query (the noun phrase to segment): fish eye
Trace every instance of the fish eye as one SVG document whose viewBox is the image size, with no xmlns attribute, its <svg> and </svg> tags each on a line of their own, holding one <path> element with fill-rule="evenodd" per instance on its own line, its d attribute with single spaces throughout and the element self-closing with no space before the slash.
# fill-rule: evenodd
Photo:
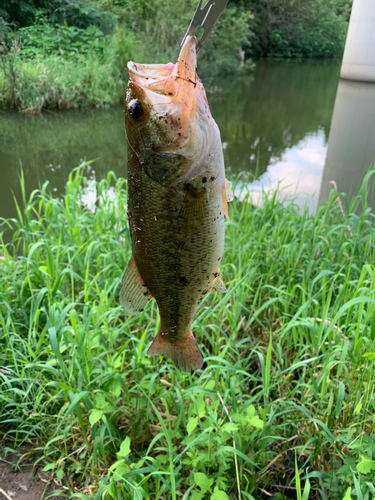
<svg viewBox="0 0 375 500">
<path fill-rule="evenodd" d="M 129 113 L 133 119 L 137 120 L 137 119 L 141 118 L 144 113 L 144 109 L 141 102 L 137 99 L 132 99 L 134 100 L 131 100 L 128 106 L 128 109 Z"/>
</svg>

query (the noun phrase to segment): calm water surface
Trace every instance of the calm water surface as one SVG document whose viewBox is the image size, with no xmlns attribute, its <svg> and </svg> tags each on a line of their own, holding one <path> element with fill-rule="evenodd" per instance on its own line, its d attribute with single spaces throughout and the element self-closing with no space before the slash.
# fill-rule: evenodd
<svg viewBox="0 0 375 500">
<path fill-rule="evenodd" d="M 206 85 L 212 114 L 220 127 L 228 178 L 244 171 L 248 174 L 246 182 L 256 191 L 273 190 L 279 182 L 286 193 L 296 193 L 298 203 L 304 204 L 307 196 L 316 195 L 309 203 L 312 209 L 316 206 L 320 189 L 327 149 L 327 145 L 339 76 L 340 61 L 259 61 L 255 73 L 243 77 L 220 79 Z M 33 116 L 10 112 L 0 113 L 0 217 L 15 217 L 13 194 L 20 197 L 19 174 L 22 165 L 28 193 L 47 180 L 55 194 L 61 193 L 71 170 L 83 160 L 95 160 L 91 166 L 97 179 L 103 178 L 110 169 L 120 176 L 126 175 L 126 146 L 123 108 L 119 106 L 105 110 L 93 110 L 45 113 L 41 116 Z"/>
</svg>

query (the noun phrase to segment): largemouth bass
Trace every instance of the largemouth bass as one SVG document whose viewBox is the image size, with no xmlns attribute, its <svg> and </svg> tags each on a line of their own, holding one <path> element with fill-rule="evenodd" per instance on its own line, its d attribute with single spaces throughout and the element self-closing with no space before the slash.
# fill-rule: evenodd
<svg viewBox="0 0 375 500">
<path fill-rule="evenodd" d="M 204 88 L 196 73 L 196 38 L 191 36 L 185 41 L 176 64 L 150 65 L 128 63 L 130 78 L 126 94 L 125 109 L 128 146 L 128 217 L 132 243 L 132 256 L 122 282 L 119 300 L 127 313 L 136 314 L 142 311 L 153 296 L 159 307 L 161 328 L 148 351 L 148 355 L 164 355 L 172 359 L 181 371 L 191 371 L 202 367 L 203 359 L 191 329 L 194 316 L 201 299 L 209 292 L 225 292 L 226 288 L 220 275 L 219 266 L 224 250 L 224 215 L 228 216 L 228 202 L 233 196 L 229 184 L 225 178 L 220 132 L 210 112 Z"/>
</svg>

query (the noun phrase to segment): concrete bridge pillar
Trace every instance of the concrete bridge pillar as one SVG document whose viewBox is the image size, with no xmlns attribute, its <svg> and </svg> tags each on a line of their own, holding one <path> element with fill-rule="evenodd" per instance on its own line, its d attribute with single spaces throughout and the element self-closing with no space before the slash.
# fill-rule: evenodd
<svg viewBox="0 0 375 500">
<path fill-rule="evenodd" d="M 354 0 L 341 70 L 341 78 L 337 92 L 328 143 L 328 148 L 319 199 L 319 205 L 327 200 L 332 186 L 329 181 L 334 180 L 340 192 L 344 192 L 351 198 L 358 194 L 364 177 L 370 167 L 375 168 L 375 0 Z M 373 188 L 369 195 L 369 203 L 375 211 L 375 193 Z"/>
<path fill-rule="evenodd" d="M 375 0 L 354 0 L 353 4 L 341 70 L 341 78 L 360 81 L 375 82 Z"/>
</svg>

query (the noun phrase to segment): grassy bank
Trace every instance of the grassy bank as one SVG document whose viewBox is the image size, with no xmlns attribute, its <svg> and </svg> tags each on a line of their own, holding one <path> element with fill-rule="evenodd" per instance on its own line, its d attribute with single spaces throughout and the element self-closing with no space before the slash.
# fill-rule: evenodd
<svg viewBox="0 0 375 500">
<path fill-rule="evenodd" d="M 229 291 L 225 295 L 209 294 L 201 304 L 193 328 L 208 366 L 192 375 L 180 373 L 169 361 L 147 357 L 146 348 L 158 329 L 157 306 L 152 302 L 139 317 L 127 316 L 117 302 L 120 282 L 131 252 L 126 213 L 126 181 L 111 176 L 94 186 L 77 171 L 69 177 L 64 198 L 52 199 L 45 184 L 20 209 L 18 220 L 3 221 L 2 228 L 14 229 L 12 244 L 0 247 L 0 433 L 9 449 L 27 443 L 35 451 L 31 456 L 65 486 L 65 498 L 218 500 L 278 498 L 319 499 L 371 499 L 374 493 L 375 467 L 374 405 L 375 300 L 375 221 L 366 201 L 367 175 L 356 209 L 332 191 L 329 203 L 314 215 L 299 211 L 292 203 L 284 207 L 279 194 L 265 199 L 261 207 L 252 206 L 249 197 L 230 204 L 231 221 L 226 224 L 226 250 L 221 270 Z M 81 201 L 95 188 L 97 195 L 95 204 L 88 206 Z"/>
<path fill-rule="evenodd" d="M 17 109 L 24 112 L 39 112 L 43 109 L 57 109 L 97 107 L 120 103 L 124 97 L 128 79 L 127 62 L 131 60 L 146 63 L 161 63 L 176 62 L 180 48 L 180 43 L 196 8 L 195 2 L 186 1 L 182 5 L 170 0 L 150 4 L 145 11 L 136 3 L 117 15 L 113 15 L 113 26 L 106 31 L 104 26 L 90 25 L 84 28 L 71 25 L 52 24 L 48 18 L 42 17 L 37 24 L 17 29 L 12 25 L 5 25 L 0 13 L 0 107 Z M 241 51 L 248 43 L 248 36 L 251 13 L 232 5 L 226 10 L 199 56 L 198 67 L 199 75 L 206 79 L 239 72 L 252 67 L 251 59 L 245 62 Z M 99 8 L 98 17 L 103 12 Z M 96 21 L 89 18 L 87 22 Z"/>
<path fill-rule="evenodd" d="M 37 30 L 33 26 L 13 35 L 0 53 L 0 108 L 15 108 L 23 112 L 39 112 L 44 109 L 62 109 L 100 107 L 121 103 L 124 97 L 128 78 L 126 66 L 128 60 L 142 58 L 142 50 L 137 51 L 138 41 L 120 30 L 111 36 L 105 36 L 99 29 L 96 41 L 87 34 L 87 30 L 63 27 L 56 30 Z M 63 50 L 53 39 L 66 39 Z M 35 30 L 40 39 L 38 46 L 32 45 L 36 43 L 33 38 Z M 26 45 L 32 38 L 31 47 Z M 76 39 L 72 38 L 76 33 Z"/>
</svg>

